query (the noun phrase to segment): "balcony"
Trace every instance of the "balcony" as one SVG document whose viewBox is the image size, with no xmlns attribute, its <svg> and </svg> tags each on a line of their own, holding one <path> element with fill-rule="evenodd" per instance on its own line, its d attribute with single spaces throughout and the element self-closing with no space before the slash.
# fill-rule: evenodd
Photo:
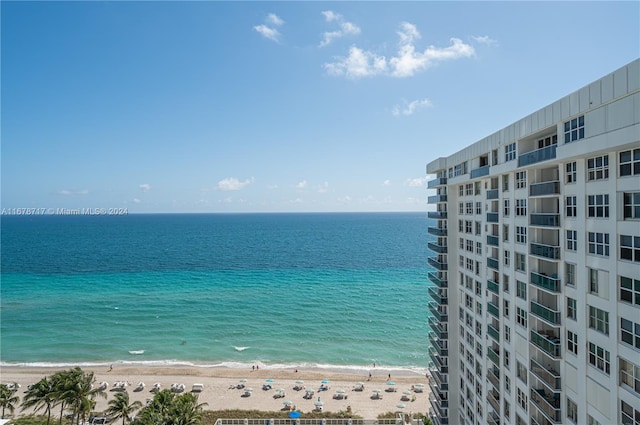
<svg viewBox="0 0 640 425">
<path fill-rule="evenodd" d="M 556 260 L 560 259 L 560 246 L 555 246 L 537 243 L 532 242 L 530 245 L 530 254 L 549 259 Z"/>
<path fill-rule="evenodd" d="M 498 283 L 491 280 L 487 280 L 487 286 L 488 290 L 496 294 L 496 295 L 500 295 L 499 294 L 500 287 Z"/>
<path fill-rule="evenodd" d="M 530 301 L 530 310 L 531 314 L 541 319 L 554 326 L 559 326 L 561 322 L 561 317 L 560 312 L 551 309 L 545 306 L 534 301 Z"/>
<path fill-rule="evenodd" d="M 429 188 L 434 188 L 438 186 L 443 186 L 447 184 L 447 178 L 435 178 L 435 179 L 428 181 L 427 186 Z"/>
<path fill-rule="evenodd" d="M 448 349 L 444 343 L 436 337 L 435 333 L 431 332 L 429 334 L 429 338 L 428 338 L 430 342 L 432 347 L 435 349 L 439 356 L 443 357 L 447 357 L 448 355 Z"/>
<path fill-rule="evenodd" d="M 500 364 L 499 355 L 493 348 L 489 347 L 487 349 L 487 355 L 490 360 L 499 368 L 500 368 Z"/>
<path fill-rule="evenodd" d="M 561 423 L 561 415 L 559 394 L 546 393 L 544 389 L 536 389 L 532 388 L 530 398 L 532 402 L 549 421 L 553 423 Z"/>
<path fill-rule="evenodd" d="M 447 219 L 448 214 L 446 213 L 448 212 L 436 211 L 429 211 L 427 214 L 428 218 L 433 219 Z"/>
<path fill-rule="evenodd" d="M 445 227 L 439 227 L 429 226 L 427 229 L 428 233 L 435 236 L 447 236 L 447 228 Z"/>
<path fill-rule="evenodd" d="M 444 408 L 448 408 L 448 394 L 441 389 L 434 380 L 429 380 L 429 387 L 431 391 L 431 395 L 433 395 L 435 400 L 438 404 Z"/>
<path fill-rule="evenodd" d="M 555 213 L 545 213 L 541 214 L 530 214 L 530 226 L 551 227 L 560 227 L 560 215 Z"/>
<path fill-rule="evenodd" d="M 439 388 L 440 388 L 444 391 L 448 391 L 448 384 L 445 380 L 446 376 L 442 375 L 437 369 L 433 369 L 431 370 L 430 371 L 431 375 L 436 382 Z"/>
<path fill-rule="evenodd" d="M 489 324 L 487 326 L 487 332 L 495 341 L 499 343 L 500 341 L 500 333 L 493 325 Z"/>
<path fill-rule="evenodd" d="M 487 305 L 487 311 L 491 314 L 496 318 L 498 319 L 500 318 L 500 314 L 499 309 L 496 305 L 491 302 L 488 302 Z"/>
<path fill-rule="evenodd" d="M 534 272 L 530 272 L 530 280 L 531 284 L 551 292 L 555 293 L 559 293 L 560 289 L 560 280 L 555 274 L 550 277 L 544 274 Z"/>
<path fill-rule="evenodd" d="M 498 199 L 499 197 L 499 193 L 498 189 L 491 189 L 486 191 L 486 198 L 487 200 L 491 200 Z"/>
<path fill-rule="evenodd" d="M 446 258 L 432 257 L 428 257 L 428 261 L 429 265 L 430 265 L 438 270 L 447 270 L 448 268 L 448 263 L 446 262 Z"/>
<path fill-rule="evenodd" d="M 529 152 L 523 154 L 518 157 L 518 167 L 520 167 L 529 165 L 547 160 L 556 158 L 556 145 L 551 145 L 540 149 Z"/>
<path fill-rule="evenodd" d="M 487 258 L 487 266 L 497 271 L 499 271 L 499 262 L 497 259 L 493 258 Z"/>
<path fill-rule="evenodd" d="M 488 370 L 487 375 L 489 382 L 493 385 L 495 389 L 499 391 L 500 390 L 499 369 L 495 368 Z M 495 373 L 492 372 L 495 371 Z"/>
<path fill-rule="evenodd" d="M 437 253 L 446 254 L 448 250 L 447 246 L 445 245 L 439 245 L 435 243 L 429 242 L 428 244 L 428 248 L 432 251 Z"/>
<path fill-rule="evenodd" d="M 499 221 L 499 217 L 498 213 L 495 213 L 491 212 L 486 214 L 486 221 L 489 223 L 498 223 Z"/>
<path fill-rule="evenodd" d="M 533 375 L 542 382 L 549 387 L 552 391 L 556 392 L 561 390 L 561 379 L 560 374 L 549 366 L 545 367 L 532 358 L 530 361 L 530 370 Z"/>
<path fill-rule="evenodd" d="M 497 391 L 491 390 L 493 391 L 488 391 L 488 396 L 487 398 L 492 407 L 494 408 L 496 412 L 500 413 L 500 393 Z"/>
<path fill-rule="evenodd" d="M 497 413 L 493 412 L 490 414 L 488 414 L 487 419 L 489 425 L 501 425 L 500 418 L 500 417 Z"/>
<path fill-rule="evenodd" d="M 435 334 L 438 338 L 445 340 L 449 339 L 448 338 L 448 332 L 442 328 L 441 324 L 439 322 L 435 321 L 433 317 L 429 317 L 428 320 L 428 324 L 430 328 Z"/>
<path fill-rule="evenodd" d="M 448 300 L 447 296 L 442 297 L 440 293 L 438 288 L 436 287 L 428 287 L 428 292 L 432 299 L 438 303 L 439 304 L 447 304 Z"/>
<path fill-rule="evenodd" d="M 554 358 L 560 358 L 561 349 L 560 338 L 552 334 L 545 334 L 539 333 L 535 330 L 531 330 L 530 335 L 530 342 L 542 350 L 550 356 Z"/>
<path fill-rule="evenodd" d="M 485 176 L 489 174 L 490 169 L 490 165 L 487 165 L 482 167 L 471 170 L 470 177 L 472 179 Z"/>
<path fill-rule="evenodd" d="M 550 181 L 548 182 L 532 184 L 529 187 L 529 195 L 533 197 L 534 196 L 557 195 L 560 194 L 560 181 Z"/>
<path fill-rule="evenodd" d="M 447 321 L 448 319 L 448 313 L 447 313 L 443 310 L 441 310 L 438 304 L 433 301 L 428 303 L 428 308 L 429 310 L 438 321 Z"/>
<path fill-rule="evenodd" d="M 447 202 L 447 195 L 432 195 L 427 198 L 429 204 L 430 203 Z"/>
<path fill-rule="evenodd" d="M 432 423 L 444 425 L 448 425 L 448 416 L 443 416 L 444 412 L 443 408 L 440 404 L 436 397 L 430 395 L 429 399 L 431 407 L 431 411 L 436 414 L 432 417 L 436 420 Z"/>
<path fill-rule="evenodd" d="M 499 237 L 491 235 L 487 235 L 486 242 L 487 245 L 492 246 L 499 246 Z"/>
<path fill-rule="evenodd" d="M 431 348 L 429 348 L 428 352 L 429 356 L 439 370 L 444 374 L 448 373 L 448 366 L 444 364 L 442 360 L 435 350 Z"/>
<path fill-rule="evenodd" d="M 448 281 L 445 279 L 440 277 L 439 273 L 428 272 L 428 276 L 429 280 L 440 288 L 447 288 L 448 286 Z"/>
</svg>

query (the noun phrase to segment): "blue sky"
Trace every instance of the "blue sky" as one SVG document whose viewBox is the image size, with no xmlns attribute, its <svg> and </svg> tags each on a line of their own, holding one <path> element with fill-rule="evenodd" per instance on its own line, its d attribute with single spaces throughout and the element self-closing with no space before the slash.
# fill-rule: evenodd
<svg viewBox="0 0 640 425">
<path fill-rule="evenodd" d="M 425 165 L 436 157 L 449 155 L 639 57 L 639 2 L 320 2 L 1 2 L 2 46 L 2 208 L 128 208 L 130 212 L 426 211 Z"/>
</svg>

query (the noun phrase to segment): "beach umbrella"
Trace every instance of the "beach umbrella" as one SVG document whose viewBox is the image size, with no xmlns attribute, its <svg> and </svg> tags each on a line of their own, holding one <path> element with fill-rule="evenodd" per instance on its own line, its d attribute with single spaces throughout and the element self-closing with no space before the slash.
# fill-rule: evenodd
<svg viewBox="0 0 640 425">
<path fill-rule="evenodd" d="M 248 382 L 247 381 L 247 379 L 240 379 L 239 382 L 244 383 Z"/>
<path fill-rule="evenodd" d="M 293 419 L 299 418 L 301 415 L 302 414 L 298 411 L 293 411 L 289 413 L 289 417 Z"/>
<path fill-rule="evenodd" d="M 402 394 L 406 395 L 410 395 L 413 393 L 410 391 L 406 390 L 402 392 L 404 393 Z"/>
<path fill-rule="evenodd" d="M 310 394 L 314 394 L 315 391 L 312 389 L 311 388 L 307 388 L 306 391 L 306 393 Z"/>
<path fill-rule="evenodd" d="M 292 405 L 293 403 L 292 401 L 288 400 L 286 401 L 284 401 L 283 404 L 284 406 L 288 406 L 287 407 Z"/>
<path fill-rule="evenodd" d="M 356 385 L 360 385 L 360 386 L 364 385 L 364 382 L 360 381 L 356 383 L 358 384 Z"/>
<path fill-rule="evenodd" d="M 391 381 L 388 381 L 386 384 L 389 386 L 394 386 L 396 385 L 395 382 Z"/>
<path fill-rule="evenodd" d="M 397 408 L 402 409 L 406 408 L 406 405 L 401 403 L 401 404 L 396 405 Z"/>
<path fill-rule="evenodd" d="M 375 393 L 379 393 L 382 391 L 379 389 L 373 389 L 372 392 Z"/>
<path fill-rule="evenodd" d="M 254 389 L 250 387 L 246 387 L 245 390 L 247 392 L 252 392 L 253 390 Z"/>
<path fill-rule="evenodd" d="M 276 388 L 278 389 L 276 391 L 280 392 L 284 392 L 285 391 L 284 388 Z"/>
<path fill-rule="evenodd" d="M 317 401 L 316 403 L 315 401 L 315 406 L 322 406 L 325 404 L 321 401 Z"/>
<path fill-rule="evenodd" d="M 325 379 L 320 382 L 323 384 L 329 384 L 330 382 L 330 380 L 329 379 Z"/>
<path fill-rule="evenodd" d="M 266 382 L 270 383 L 275 382 L 274 379 L 270 378 L 269 378 L 265 380 Z"/>
<path fill-rule="evenodd" d="M 305 384 L 304 383 L 304 381 L 302 380 L 298 380 L 294 382 L 299 385 Z"/>
<path fill-rule="evenodd" d="M 344 394 L 345 392 L 345 390 L 343 389 L 338 389 L 337 388 L 336 393 L 340 394 Z"/>
</svg>

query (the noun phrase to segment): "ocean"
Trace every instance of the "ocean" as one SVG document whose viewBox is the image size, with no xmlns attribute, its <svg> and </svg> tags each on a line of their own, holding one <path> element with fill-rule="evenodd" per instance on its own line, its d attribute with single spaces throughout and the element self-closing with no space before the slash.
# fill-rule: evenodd
<svg viewBox="0 0 640 425">
<path fill-rule="evenodd" d="M 139 364 L 250 367 L 255 364 L 265 367 L 316 367 L 365 369 L 372 366 L 425 371 L 428 362 L 427 225 L 426 213 L 309 213 L 305 214 L 166 214 L 114 216 L 4 216 L 1 223 L 0 356 L 1 365 L 76 365 Z"/>
</svg>

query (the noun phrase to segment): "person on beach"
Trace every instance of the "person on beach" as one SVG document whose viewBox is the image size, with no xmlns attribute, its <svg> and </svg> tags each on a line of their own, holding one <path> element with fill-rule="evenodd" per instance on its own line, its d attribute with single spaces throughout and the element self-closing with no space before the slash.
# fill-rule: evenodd
<svg viewBox="0 0 640 425">
<path fill-rule="evenodd" d="M 372 377 L 372 375 L 369 371 L 368 380 L 369 381 L 371 381 Z"/>
<path fill-rule="evenodd" d="M 108 372 L 111 372 L 113 369 L 113 365 L 111 364 L 109 368 Z"/>
<path fill-rule="evenodd" d="M 392 375 L 388 374 L 388 380 L 391 380 L 391 376 Z"/>
</svg>

